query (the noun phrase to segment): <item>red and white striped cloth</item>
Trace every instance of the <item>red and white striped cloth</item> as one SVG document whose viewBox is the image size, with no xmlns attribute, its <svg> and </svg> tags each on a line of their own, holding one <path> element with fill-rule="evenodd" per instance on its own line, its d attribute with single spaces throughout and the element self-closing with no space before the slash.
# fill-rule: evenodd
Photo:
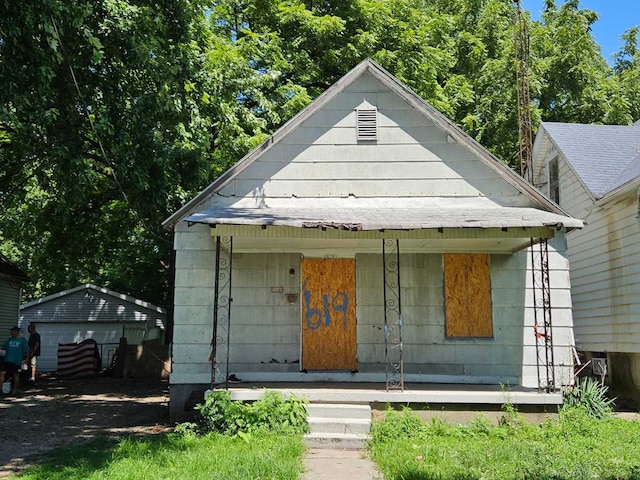
<svg viewBox="0 0 640 480">
<path fill-rule="evenodd" d="M 59 376 L 74 378 L 87 378 L 97 375 L 99 366 L 99 356 L 96 342 L 92 340 L 86 340 L 78 344 L 58 344 L 58 367 L 57 372 Z"/>
</svg>

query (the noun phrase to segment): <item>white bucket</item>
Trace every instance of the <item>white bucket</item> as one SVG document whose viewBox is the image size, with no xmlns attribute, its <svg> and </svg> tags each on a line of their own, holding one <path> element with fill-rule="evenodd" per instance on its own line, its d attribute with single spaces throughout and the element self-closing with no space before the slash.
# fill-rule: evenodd
<svg viewBox="0 0 640 480">
<path fill-rule="evenodd" d="M 11 390 L 11 382 L 9 381 L 2 383 L 2 393 L 5 394 L 9 394 Z"/>
</svg>

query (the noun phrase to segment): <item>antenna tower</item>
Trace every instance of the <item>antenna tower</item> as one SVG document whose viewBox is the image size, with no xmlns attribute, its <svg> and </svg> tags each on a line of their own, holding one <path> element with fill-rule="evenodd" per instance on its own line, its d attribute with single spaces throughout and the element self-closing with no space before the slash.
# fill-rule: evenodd
<svg viewBox="0 0 640 480">
<path fill-rule="evenodd" d="M 532 137 L 532 127 L 530 101 L 529 62 L 529 37 L 527 24 L 527 20 L 521 7 L 520 0 L 515 0 L 516 8 L 514 31 L 514 43 L 516 83 L 518 130 L 520 175 L 532 184 L 532 173 L 531 169 L 533 144 Z"/>
</svg>

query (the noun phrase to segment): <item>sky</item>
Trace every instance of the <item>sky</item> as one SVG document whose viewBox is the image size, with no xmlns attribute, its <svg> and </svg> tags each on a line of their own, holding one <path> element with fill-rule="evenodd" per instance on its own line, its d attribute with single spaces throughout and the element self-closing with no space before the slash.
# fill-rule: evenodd
<svg viewBox="0 0 640 480">
<path fill-rule="evenodd" d="M 608 62 L 612 63 L 611 55 L 619 51 L 622 44 L 620 37 L 628 28 L 640 24 L 640 0 L 580 0 L 580 8 L 586 8 L 599 13 L 599 19 L 592 27 L 593 35 L 602 48 L 602 55 Z M 530 11 L 533 19 L 539 19 L 545 0 L 522 0 L 521 4 L 523 8 Z M 559 7 L 565 1 L 557 0 L 556 3 Z"/>
</svg>

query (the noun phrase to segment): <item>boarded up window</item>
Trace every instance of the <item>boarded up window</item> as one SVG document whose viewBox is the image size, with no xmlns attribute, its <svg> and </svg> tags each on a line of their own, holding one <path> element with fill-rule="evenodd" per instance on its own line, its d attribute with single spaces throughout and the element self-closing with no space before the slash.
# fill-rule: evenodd
<svg viewBox="0 0 640 480">
<path fill-rule="evenodd" d="M 493 337 L 491 295 L 489 261 L 489 254 L 444 254 L 444 271 L 446 322 L 446 336 L 451 338 L 460 337 Z"/>
</svg>

